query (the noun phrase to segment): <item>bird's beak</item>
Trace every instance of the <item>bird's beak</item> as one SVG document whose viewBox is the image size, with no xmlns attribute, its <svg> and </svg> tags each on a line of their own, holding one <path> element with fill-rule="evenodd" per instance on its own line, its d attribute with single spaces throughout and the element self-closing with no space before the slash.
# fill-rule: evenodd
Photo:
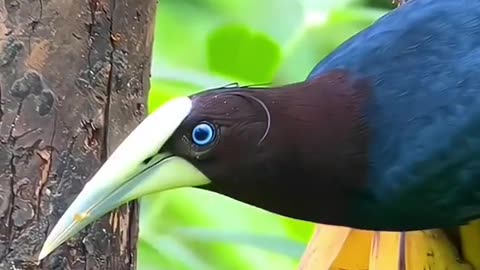
<svg viewBox="0 0 480 270">
<path fill-rule="evenodd" d="M 181 158 L 162 151 L 161 148 L 190 112 L 192 104 L 190 98 L 184 97 L 172 100 L 151 114 L 123 141 L 90 181 L 86 184 L 81 192 L 60 219 L 47 238 L 39 255 L 39 261 L 45 257 L 56 248 L 90 223 L 100 218 L 108 212 L 129 201 L 151 193 L 162 191 L 174 188 L 204 185 L 210 182 L 208 178 L 187 161 Z"/>
</svg>

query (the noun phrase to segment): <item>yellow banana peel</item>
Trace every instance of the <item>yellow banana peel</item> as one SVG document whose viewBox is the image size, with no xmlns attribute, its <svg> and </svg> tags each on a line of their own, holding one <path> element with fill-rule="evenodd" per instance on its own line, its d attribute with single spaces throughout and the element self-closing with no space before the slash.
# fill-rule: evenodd
<svg viewBox="0 0 480 270">
<path fill-rule="evenodd" d="M 324 225 L 317 225 L 313 238 L 304 255 L 306 259 L 301 262 L 299 269 L 304 270 L 311 269 L 328 270 L 344 246 L 347 239 L 351 231 L 351 229 L 343 227 L 339 227 Z"/>
<path fill-rule="evenodd" d="M 373 232 L 373 238 L 372 243 L 370 247 L 370 256 L 369 265 L 368 269 L 373 270 L 400 269 L 405 269 L 400 265 L 404 264 L 404 258 L 401 253 L 403 252 L 401 248 L 402 244 L 403 233 L 383 232 Z"/>
<path fill-rule="evenodd" d="M 462 248 L 462 252 L 464 259 L 470 263 L 474 267 L 472 268 L 476 270 L 480 269 L 480 220 L 476 220 L 478 221 L 471 222 L 469 225 L 460 227 L 461 244 Z"/>
<path fill-rule="evenodd" d="M 460 245 L 455 245 L 443 230 L 439 229 L 422 231 L 398 232 L 373 232 L 326 225 L 316 225 L 316 230 L 305 252 L 299 265 L 299 270 L 480 270 L 480 220 L 457 228 L 460 238 Z"/>
</svg>

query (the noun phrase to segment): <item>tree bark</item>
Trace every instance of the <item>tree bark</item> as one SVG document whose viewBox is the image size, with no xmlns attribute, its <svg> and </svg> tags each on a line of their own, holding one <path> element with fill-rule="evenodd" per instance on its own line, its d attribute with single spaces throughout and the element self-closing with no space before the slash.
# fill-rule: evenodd
<svg viewBox="0 0 480 270">
<path fill-rule="evenodd" d="M 0 269 L 136 269 L 137 209 L 135 202 L 123 207 L 83 230 L 41 262 L 36 259 L 48 233 L 85 184 L 93 175 L 111 152 L 144 117 L 145 98 L 148 90 L 156 1 L 149 0 L 0 0 L 0 200 Z"/>
</svg>

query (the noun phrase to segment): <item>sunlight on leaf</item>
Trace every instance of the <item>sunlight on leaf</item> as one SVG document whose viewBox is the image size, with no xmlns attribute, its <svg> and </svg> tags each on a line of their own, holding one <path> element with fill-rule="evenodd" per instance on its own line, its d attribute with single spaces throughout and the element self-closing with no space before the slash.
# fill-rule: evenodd
<svg viewBox="0 0 480 270">
<path fill-rule="evenodd" d="M 296 259 L 301 256 L 306 246 L 307 245 L 285 238 L 284 238 L 262 234 L 254 234 L 242 232 L 238 233 L 230 231 L 199 229 L 176 228 L 171 233 L 180 238 L 185 238 L 191 240 L 209 242 L 224 242 L 236 245 L 246 245 L 280 254 Z"/>
<path fill-rule="evenodd" d="M 209 36 L 208 43 L 208 63 L 211 70 L 217 72 L 226 76 L 238 78 L 248 81 L 260 83 L 270 83 L 281 60 L 281 54 L 280 47 L 270 38 L 264 34 L 252 31 L 247 28 L 240 25 L 228 25 L 220 28 L 215 31 Z"/>
</svg>

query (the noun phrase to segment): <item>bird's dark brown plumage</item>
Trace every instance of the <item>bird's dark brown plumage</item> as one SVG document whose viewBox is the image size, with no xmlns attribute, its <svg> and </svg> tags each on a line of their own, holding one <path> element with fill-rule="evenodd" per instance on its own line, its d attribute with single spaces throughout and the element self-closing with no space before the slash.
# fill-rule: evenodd
<svg viewBox="0 0 480 270">
<path fill-rule="evenodd" d="M 291 217 L 326 223 L 346 222 L 356 198 L 362 195 L 365 186 L 367 170 L 368 133 L 365 106 L 370 94 L 368 81 L 356 79 L 346 72 L 338 70 L 312 80 L 271 89 L 241 88 L 216 89 L 192 97 L 194 109 L 173 136 L 167 149 L 173 153 L 187 159 L 212 180 L 212 184 L 207 188 L 253 205 Z M 193 127 L 203 121 L 208 121 L 214 124 L 218 130 L 218 139 L 211 145 L 203 149 L 193 144 L 190 135 Z M 271 126 L 267 129 L 267 114 L 261 104 L 248 96 L 252 96 L 264 103 L 270 115 Z M 266 130 L 266 138 L 260 142 Z"/>
</svg>

